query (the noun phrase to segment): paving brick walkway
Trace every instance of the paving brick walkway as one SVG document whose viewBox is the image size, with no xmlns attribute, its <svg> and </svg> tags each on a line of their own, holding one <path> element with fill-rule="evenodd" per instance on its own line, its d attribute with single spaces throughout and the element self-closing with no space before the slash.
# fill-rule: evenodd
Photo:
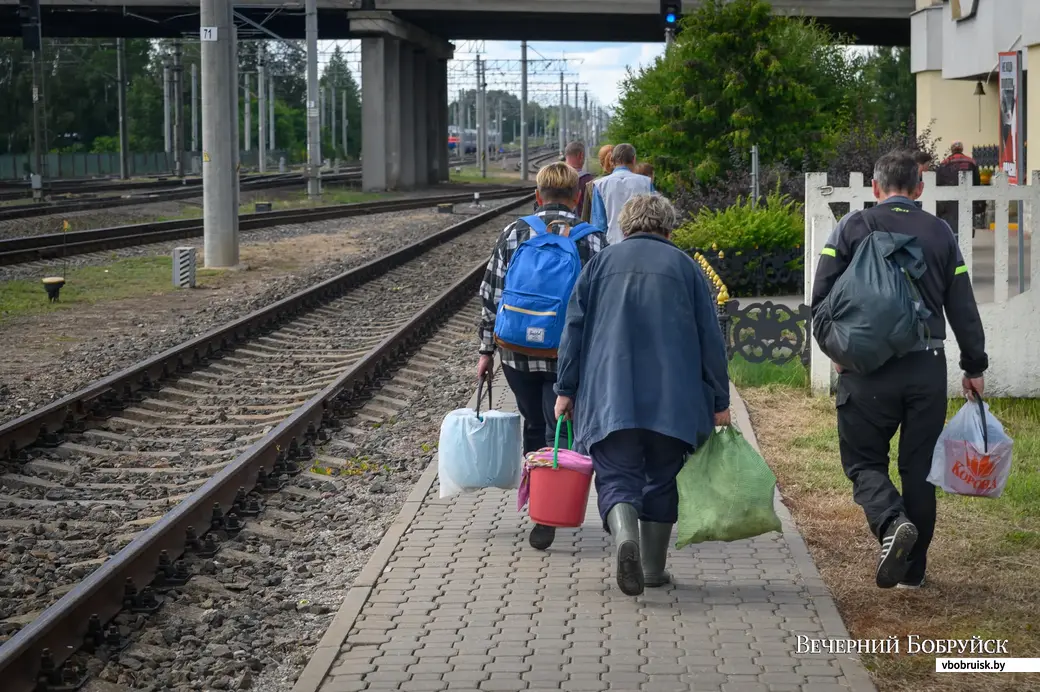
<svg viewBox="0 0 1040 692">
<path fill-rule="evenodd" d="M 626 598 L 612 580 L 610 538 L 601 528 L 593 496 L 582 530 L 558 530 L 554 546 L 545 554 L 527 546 L 528 519 L 516 511 L 516 492 L 491 490 L 439 501 L 434 467 L 425 474 L 352 590 L 293 692 L 412 691 L 468 690 L 474 692 L 537 690 L 655 692 L 721 691 L 726 692 L 867 692 L 875 689 L 855 658 L 796 652 L 796 636 L 843 638 L 849 636 L 785 509 L 778 507 L 786 532 L 728 544 L 713 543 L 671 552 L 668 565 L 678 584 Z M 516 410 L 501 376 L 495 384 L 495 409 Z M 742 431 L 751 428 L 741 402 L 734 411 Z"/>
</svg>

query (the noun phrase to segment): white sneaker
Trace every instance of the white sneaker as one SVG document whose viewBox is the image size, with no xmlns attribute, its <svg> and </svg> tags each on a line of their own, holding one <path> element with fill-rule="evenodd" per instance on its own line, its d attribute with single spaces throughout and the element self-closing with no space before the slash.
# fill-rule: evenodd
<svg viewBox="0 0 1040 692">
<path fill-rule="evenodd" d="M 901 582 L 896 585 L 896 589 L 912 590 L 916 590 L 920 589 L 925 586 L 925 580 L 922 578 L 921 582 L 915 583 L 909 583 Z"/>
</svg>

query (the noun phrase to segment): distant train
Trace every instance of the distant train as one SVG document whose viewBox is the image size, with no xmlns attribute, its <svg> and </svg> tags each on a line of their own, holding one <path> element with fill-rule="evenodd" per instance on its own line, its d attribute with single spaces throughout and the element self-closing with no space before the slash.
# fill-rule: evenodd
<svg viewBox="0 0 1040 692">
<path fill-rule="evenodd" d="M 463 129 L 461 137 L 462 154 L 472 154 L 477 152 L 477 129 Z M 449 126 L 449 150 L 455 152 L 460 145 L 459 127 Z M 495 143 L 497 140 L 497 133 L 489 129 L 488 136 L 488 152 L 493 154 L 497 149 Z"/>
</svg>

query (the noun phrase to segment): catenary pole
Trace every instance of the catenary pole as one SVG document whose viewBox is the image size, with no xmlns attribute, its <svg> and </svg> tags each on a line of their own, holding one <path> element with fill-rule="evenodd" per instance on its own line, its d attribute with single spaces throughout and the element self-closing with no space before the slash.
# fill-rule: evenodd
<svg viewBox="0 0 1040 692">
<path fill-rule="evenodd" d="M 521 177 L 523 181 L 529 181 L 528 144 L 527 105 L 528 97 L 528 61 L 527 42 L 522 40 L 521 47 L 521 91 L 520 114 L 521 164 Z"/>
<path fill-rule="evenodd" d="M 264 43 L 258 43 L 258 72 L 257 81 L 258 103 L 258 164 L 260 173 L 266 173 L 267 169 L 267 80 L 264 47 Z"/>
<path fill-rule="evenodd" d="M 315 198 L 321 195 L 320 178 L 321 152 L 320 137 L 320 116 L 318 69 L 318 25 L 317 0 L 306 0 L 306 25 L 305 29 L 307 49 L 307 107 L 308 157 L 308 197 Z"/>
<path fill-rule="evenodd" d="M 202 146 L 204 245 L 204 264 L 208 267 L 232 267 L 238 263 L 238 241 L 235 225 L 237 210 L 233 188 L 234 174 L 234 136 L 232 128 L 231 79 L 230 45 L 233 41 L 228 0 L 201 0 L 200 10 L 201 36 Z"/>
<path fill-rule="evenodd" d="M 183 75 L 182 52 L 182 41 L 179 39 L 174 41 L 172 77 L 172 138 L 174 173 L 177 177 L 184 177 L 184 165 L 183 156 L 184 144 L 183 137 L 184 133 L 183 120 Z"/>
<path fill-rule="evenodd" d="M 128 134 L 127 129 L 126 94 L 127 69 L 126 64 L 125 39 L 117 38 L 117 67 L 118 89 L 118 118 L 120 158 L 120 178 L 124 180 L 129 178 Z"/>
</svg>

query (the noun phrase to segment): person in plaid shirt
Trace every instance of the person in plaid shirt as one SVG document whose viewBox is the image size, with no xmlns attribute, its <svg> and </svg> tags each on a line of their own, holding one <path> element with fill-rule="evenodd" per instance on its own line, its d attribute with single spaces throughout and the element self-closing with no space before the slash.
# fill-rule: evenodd
<svg viewBox="0 0 1040 692">
<path fill-rule="evenodd" d="M 515 397 L 519 411 L 524 421 L 523 441 L 524 454 L 554 444 L 556 419 L 554 411 L 557 362 L 555 358 L 534 357 L 502 349 L 500 356 L 506 380 Z M 496 346 L 494 335 L 496 315 L 505 283 L 506 272 L 517 248 L 531 236 L 531 228 L 521 218 L 507 225 L 500 235 L 490 259 L 479 292 L 482 303 L 482 315 L 479 326 L 480 352 L 478 378 L 486 378 L 491 374 Z M 536 177 L 538 210 L 537 215 L 542 218 L 550 232 L 558 232 L 561 226 L 573 227 L 581 222 L 573 210 L 577 207 L 581 191 L 578 173 L 564 162 L 544 166 Z M 583 266 L 607 244 L 604 232 L 593 232 L 577 241 L 578 253 Z M 540 551 L 550 547 L 555 537 L 555 528 L 536 524 L 530 535 L 530 545 Z"/>
</svg>

